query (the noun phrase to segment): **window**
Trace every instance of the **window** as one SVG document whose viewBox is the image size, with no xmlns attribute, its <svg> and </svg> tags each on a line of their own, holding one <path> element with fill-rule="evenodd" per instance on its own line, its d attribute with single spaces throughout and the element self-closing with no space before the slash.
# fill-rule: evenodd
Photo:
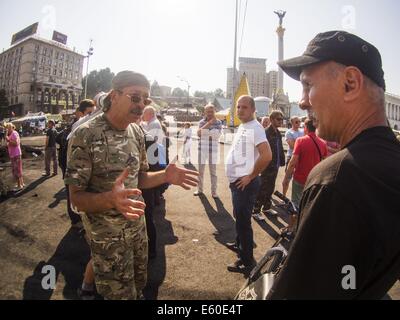
<svg viewBox="0 0 400 320">
<path fill-rule="evenodd" d="M 54 69 L 53 71 L 53 75 L 57 75 L 57 69 Z"/>
<path fill-rule="evenodd" d="M 61 53 L 60 58 L 62 61 L 64 58 L 64 53 Z"/>
<path fill-rule="evenodd" d="M 56 59 L 59 59 L 59 52 L 56 52 Z"/>
<path fill-rule="evenodd" d="M 15 99 L 15 104 L 18 104 L 18 96 L 16 96 Z"/>
<path fill-rule="evenodd" d="M 43 55 L 45 55 L 46 57 L 47 53 L 47 48 L 43 48 Z"/>
<path fill-rule="evenodd" d="M 62 77 L 63 73 L 63 71 L 61 70 L 59 70 L 59 76 Z"/>
</svg>

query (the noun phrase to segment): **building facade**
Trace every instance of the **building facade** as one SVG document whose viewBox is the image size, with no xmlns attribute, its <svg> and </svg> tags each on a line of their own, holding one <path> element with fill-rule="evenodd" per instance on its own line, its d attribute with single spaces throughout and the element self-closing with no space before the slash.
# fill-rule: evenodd
<svg viewBox="0 0 400 320">
<path fill-rule="evenodd" d="M 395 94 L 386 93 L 385 96 L 385 100 L 386 114 L 392 128 L 392 129 L 396 130 L 400 130 L 400 96 L 394 95 Z"/>
<path fill-rule="evenodd" d="M 65 110 L 77 108 L 82 95 L 82 73 L 84 56 L 70 49 L 66 46 L 58 42 L 42 39 L 34 35 L 23 40 L 0 54 L 0 89 L 4 89 L 10 105 L 8 108 L 9 114 L 13 113 L 17 116 L 22 116 L 29 112 L 41 112 L 57 114 Z"/>
<path fill-rule="evenodd" d="M 271 71 L 267 73 L 266 63 L 266 59 L 257 58 L 253 58 L 239 57 L 239 70 L 236 71 L 236 79 L 235 84 L 233 83 L 234 73 L 234 68 L 227 68 L 227 98 L 233 99 L 232 98 L 238 87 L 240 82 L 241 75 L 245 73 L 247 77 L 251 94 L 254 97 L 272 97 L 278 85 L 278 73 L 275 71 Z"/>
</svg>

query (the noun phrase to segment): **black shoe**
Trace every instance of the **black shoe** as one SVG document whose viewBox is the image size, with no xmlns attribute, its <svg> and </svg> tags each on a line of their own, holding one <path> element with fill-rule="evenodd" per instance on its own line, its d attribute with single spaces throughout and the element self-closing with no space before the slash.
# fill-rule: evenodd
<svg viewBox="0 0 400 320">
<path fill-rule="evenodd" d="M 226 243 L 225 246 L 229 249 L 235 252 L 238 252 L 239 250 L 238 246 L 237 246 L 236 242 L 229 242 L 231 243 Z M 254 241 L 253 243 L 253 249 L 256 249 L 257 247 L 257 245 Z"/>
<path fill-rule="evenodd" d="M 227 270 L 230 272 L 238 273 L 249 274 L 253 269 L 256 265 L 255 261 L 251 264 L 249 265 L 245 265 L 240 259 L 235 262 L 227 266 Z"/>
</svg>

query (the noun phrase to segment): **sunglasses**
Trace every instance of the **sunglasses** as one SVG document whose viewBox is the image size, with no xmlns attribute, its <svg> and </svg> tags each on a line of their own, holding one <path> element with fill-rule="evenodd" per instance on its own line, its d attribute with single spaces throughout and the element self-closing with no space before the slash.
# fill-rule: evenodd
<svg viewBox="0 0 400 320">
<path fill-rule="evenodd" d="M 149 106 L 153 101 L 150 99 L 149 98 L 140 96 L 140 95 L 135 94 L 133 95 L 125 95 L 130 98 L 131 102 L 136 104 L 141 102 L 143 99 L 143 102 L 145 106 Z"/>
</svg>

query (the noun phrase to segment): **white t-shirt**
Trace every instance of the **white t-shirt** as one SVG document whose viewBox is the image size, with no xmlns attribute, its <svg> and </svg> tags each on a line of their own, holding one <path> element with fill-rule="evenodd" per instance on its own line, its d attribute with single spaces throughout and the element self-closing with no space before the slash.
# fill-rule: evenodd
<svg viewBox="0 0 400 320">
<path fill-rule="evenodd" d="M 254 170 L 254 166 L 260 155 L 257 148 L 261 143 L 268 142 L 265 131 L 261 124 L 256 120 L 240 125 L 237 132 L 234 137 L 232 145 L 226 159 L 226 174 L 230 183 L 232 183 L 243 177 L 251 174 Z"/>
</svg>

